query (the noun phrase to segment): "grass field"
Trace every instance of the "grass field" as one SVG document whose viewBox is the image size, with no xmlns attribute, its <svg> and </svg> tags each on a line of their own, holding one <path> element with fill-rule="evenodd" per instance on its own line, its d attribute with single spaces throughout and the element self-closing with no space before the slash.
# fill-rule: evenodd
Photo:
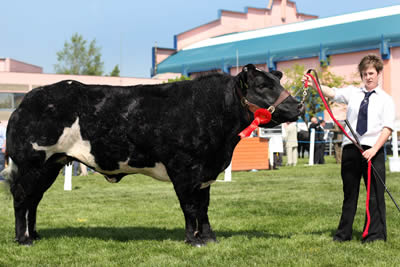
<svg viewBox="0 0 400 267">
<path fill-rule="evenodd" d="M 326 165 L 307 166 L 305 159 L 296 167 L 282 167 L 278 170 L 251 172 L 235 172 L 230 183 L 217 182 L 212 186 L 209 212 L 210 220 L 220 242 L 197 248 L 184 244 L 184 219 L 171 183 L 159 182 L 144 176 L 127 176 L 119 184 L 110 184 L 101 176 L 73 177 L 73 191 L 64 192 L 62 175 L 45 195 L 39 207 L 37 225 L 42 239 L 30 247 L 19 246 L 14 241 L 14 222 L 11 196 L 2 189 L 0 193 L 0 266 L 285 266 L 400 266 L 400 214 L 386 194 L 388 234 L 388 241 L 365 244 L 360 243 L 365 209 L 365 187 L 361 186 L 359 206 L 354 225 L 353 241 L 343 243 L 332 242 L 332 237 L 339 220 L 342 198 L 342 187 L 339 173 L 340 169 L 329 156 Z M 395 198 L 400 202 L 400 173 L 387 173 L 387 185 Z"/>
</svg>

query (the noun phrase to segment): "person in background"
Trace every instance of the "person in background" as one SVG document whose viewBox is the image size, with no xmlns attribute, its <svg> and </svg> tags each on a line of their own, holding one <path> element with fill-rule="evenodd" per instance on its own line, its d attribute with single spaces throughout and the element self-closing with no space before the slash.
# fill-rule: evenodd
<svg viewBox="0 0 400 267">
<path fill-rule="evenodd" d="M 270 169 L 278 169 L 278 166 L 282 166 L 282 162 L 283 144 L 283 139 L 281 134 L 271 136 L 269 142 L 269 148 L 270 154 L 272 158 L 270 158 Z"/>
<path fill-rule="evenodd" d="M 321 160 L 321 151 L 320 153 L 321 146 L 319 145 L 321 141 L 318 140 L 319 136 L 319 134 L 321 131 L 320 123 L 319 123 L 317 118 L 316 117 L 312 117 L 311 119 L 311 123 L 309 127 L 309 135 L 311 139 L 311 130 L 313 129 L 315 130 L 314 147 L 314 156 L 313 163 L 316 164 L 320 164 Z M 311 148 L 311 143 L 310 146 Z"/>
<path fill-rule="evenodd" d="M 0 122 L 0 172 L 5 168 L 5 155 L 6 137 L 6 127 L 5 127 L 3 122 Z M 0 182 L 5 180 L 3 176 L 2 177 L 0 173 Z"/>
<path fill-rule="evenodd" d="M 287 122 L 286 125 L 285 130 L 285 134 L 284 138 L 287 157 L 287 165 L 290 166 L 296 166 L 297 162 L 298 155 L 297 146 L 298 148 L 297 131 L 297 126 L 295 122 Z"/>
<path fill-rule="evenodd" d="M 315 138 L 315 147 L 314 160 L 314 164 L 324 164 L 325 162 L 324 158 L 325 144 L 325 140 L 324 138 L 325 134 L 324 130 L 325 124 L 326 124 L 324 120 L 320 120 L 318 124 L 315 129 L 316 129 Z"/>
<path fill-rule="evenodd" d="M 331 131 L 334 133 L 333 136 L 334 152 L 336 163 L 341 163 L 342 148 L 343 134 L 340 128 L 335 124 L 334 123 L 334 127 Z M 345 124 L 343 123 L 339 123 L 343 126 Z"/>
<path fill-rule="evenodd" d="M 381 88 L 379 82 L 383 69 L 383 61 L 377 55 L 369 54 L 362 58 L 358 66 L 358 70 L 363 83 L 361 88 L 350 86 L 341 89 L 322 86 L 324 95 L 336 102 L 348 104 L 346 116 L 349 123 L 355 131 L 356 138 L 358 138 L 363 149 L 362 153 L 345 135 L 343 142 L 341 170 L 344 197 L 341 216 L 338 228 L 333 238 L 334 241 L 347 241 L 352 239 L 352 227 L 357 208 L 358 199 L 361 176 L 363 175 L 365 186 L 368 180 L 367 163 L 370 160 L 381 179 L 375 178 L 375 171 L 371 172 L 370 200 L 369 204 L 370 224 L 367 224 L 367 216 L 364 225 L 363 243 L 379 240 L 387 241 L 385 197 L 384 196 L 385 189 L 384 184 L 386 179 L 385 174 L 385 162 L 383 146 L 391 134 L 395 123 L 395 106 L 392 97 Z M 313 80 L 306 76 L 302 79 L 307 81 L 314 87 Z M 347 126 L 346 128 L 349 135 L 354 139 Z"/>
</svg>

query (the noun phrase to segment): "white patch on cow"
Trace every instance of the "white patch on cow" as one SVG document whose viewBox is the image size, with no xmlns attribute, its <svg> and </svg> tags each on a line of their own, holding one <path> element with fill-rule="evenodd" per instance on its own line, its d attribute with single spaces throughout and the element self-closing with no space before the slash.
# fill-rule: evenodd
<svg viewBox="0 0 400 267">
<path fill-rule="evenodd" d="M 49 146 L 40 146 L 36 143 L 32 143 L 33 149 L 40 151 L 44 151 L 46 154 L 46 161 L 53 155 L 57 153 L 64 153 L 68 156 L 75 158 L 99 172 L 106 175 L 113 175 L 122 173 L 131 174 L 140 173 L 162 181 L 171 181 L 167 173 L 165 165 L 159 162 L 155 163 L 154 167 L 137 168 L 129 165 L 128 166 L 129 158 L 125 161 L 119 163 L 119 168 L 111 171 L 107 170 L 103 170 L 96 164 L 94 156 L 90 153 L 91 149 L 91 145 L 89 141 L 82 139 L 79 122 L 79 118 L 77 118 L 75 122 L 69 127 L 64 128 L 62 135 L 59 138 L 56 144 Z M 117 180 L 111 177 L 108 179 L 112 182 Z"/>
<path fill-rule="evenodd" d="M 66 83 L 71 84 L 72 84 L 72 81 L 69 81 Z"/>
<path fill-rule="evenodd" d="M 86 164 L 90 166 L 96 167 L 94 156 L 90 153 L 91 147 L 90 142 L 82 139 L 79 123 L 79 116 L 74 123 L 69 127 L 64 128 L 62 135 L 58 139 L 57 143 L 51 146 L 40 146 L 36 143 L 32 143 L 33 149 L 40 151 L 44 151 L 46 154 L 46 160 L 50 158 L 53 154 L 60 153 L 64 153 L 69 156 L 73 157 Z"/>
<path fill-rule="evenodd" d="M 25 215 L 26 223 L 26 227 L 25 236 L 28 237 L 29 237 L 29 222 L 28 218 L 29 214 L 29 210 L 27 210 Z"/>
<path fill-rule="evenodd" d="M 129 165 L 128 166 L 129 159 L 129 157 L 127 160 L 123 162 L 119 162 L 119 168 L 116 170 L 111 171 L 107 171 L 99 169 L 98 171 L 104 174 L 109 175 L 121 173 L 133 174 L 138 173 L 146 175 L 161 181 L 170 181 L 170 177 L 168 175 L 165 165 L 159 162 L 155 163 L 155 167 L 136 168 Z"/>
<path fill-rule="evenodd" d="M 203 189 L 208 187 L 216 181 L 217 180 L 211 180 L 209 181 L 201 184 L 200 190 L 201 189 Z"/>
</svg>

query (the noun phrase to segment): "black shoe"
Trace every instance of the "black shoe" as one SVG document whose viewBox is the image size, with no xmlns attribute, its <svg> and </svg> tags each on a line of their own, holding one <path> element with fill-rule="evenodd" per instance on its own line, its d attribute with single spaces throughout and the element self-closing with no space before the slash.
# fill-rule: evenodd
<svg viewBox="0 0 400 267">
<path fill-rule="evenodd" d="M 333 239 L 334 242 L 346 242 L 352 240 L 350 239 L 343 239 L 336 236 L 334 236 Z"/>
<path fill-rule="evenodd" d="M 372 243 L 376 241 L 381 241 L 386 242 L 386 239 L 382 238 L 377 238 L 375 239 L 364 239 L 360 242 L 363 244 L 368 243 Z"/>
</svg>

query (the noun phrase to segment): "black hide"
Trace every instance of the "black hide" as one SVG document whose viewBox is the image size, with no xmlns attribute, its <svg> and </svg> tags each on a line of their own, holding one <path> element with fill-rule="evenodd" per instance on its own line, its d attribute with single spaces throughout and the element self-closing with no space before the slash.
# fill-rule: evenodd
<svg viewBox="0 0 400 267">
<path fill-rule="evenodd" d="M 193 245 L 201 245 L 215 240 L 215 235 L 211 229 L 207 215 L 210 188 L 206 183 L 214 180 L 230 163 L 233 151 L 239 140 L 238 133 L 250 124 L 253 114 L 240 104 L 239 94 L 243 95 L 251 102 L 265 109 L 276 100 L 282 90 L 279 74 L 275 75 L 258 70 L 252 65 L 248 65 L 237 77 L 223 74 L 214 74 L 191 81 L 154 85 L 125 86 L 87 85 L 74 81 L 64 81 L 35 89 L 27 94 L 18 108 L 10 118 L 7 131 L 7 153 L 14 163 L 8 170 L 13 197 L 16 221 L 16 240 L 22 244 L 31 244 L 33 239 L 39 238 L 35 229 L 36 217 L 36 208 L 44 193 L 52 184 L 65 163 L 75 159 L 118 181 L 126 174 L 139 172 L 155 177 L 149 168 L 162 166 L 173 184 L 184 214 L 186 224 L 185 241 Z M 298 107 L 299 102 L 290 96 L 277 109 L 273 115 L 273 121 L 265 127 L 272 127 L 283 122 L 296 120 L 299 114 Z M 70 131 L 74 132 L 64 144 L 59 144 L 61 137 Z M 87 151 L 81 150 L 77 143 L 86 145 Z"/>
</svg>

